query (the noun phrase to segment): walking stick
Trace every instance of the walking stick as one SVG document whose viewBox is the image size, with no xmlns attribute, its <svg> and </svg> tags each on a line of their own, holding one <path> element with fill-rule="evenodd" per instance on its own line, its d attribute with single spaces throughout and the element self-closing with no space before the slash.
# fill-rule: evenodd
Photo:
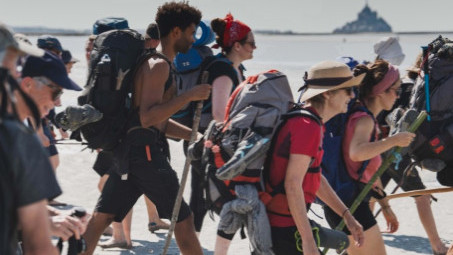
<svg viewBox="0 0 453 255">
<path fill-rule="evenodd" d="M 185 187 L 191 163 L 190 157 L 186 157 L 185 163 L 177 196 L 175 202 L 172 214 L 171 221 L 162 255 L 166 255 L 170 244 L 175 227 L 176 223 L 179 213 L 183 197 L 183 194 Z M 203 101 L 198 101 L 197 103 L 193 120 L 192 130 L 189 145 L 191 144 L 196 140 L 200 121 L 201 117 L 201 113 L 203 105 Z M 209 76 L 209 71 L 203 71 L 201 79 L 201 83 L 207 83 Z"/>
<path fill-rule="evenodd" d="M 424 83 L 425 89 L 425 99 L 427 116 L 427 120 L 428 122 L 431 121 L 430 112 L 430 98 L 429 79 L 429 67 L 428 60 L 430 48 L 429 46 L 422 46 L 423 54 L 423 65 L 424 77 L 425 85 Z"/>
<path fill-rule="evenodd" d="M 390 194 L 391 195 L 395 194 L 397 190 L 401 187 L 406 179 L 406 177 L 410 175 L 412 171 L 416 164 L 412 163 L 408 165 L 405 171 L 404 171 L 401 179 L 397 185 L 392 191 Z M 377 212 L 375 213 L 374 218 L 378 218 L 377 217 L 380 213 L 382 210 L 382 208 L 379 208 Z"/>
<path fill-rule="evenodd" d="M 388 168 L 391 164 L 396 158 L 395 154 L 401 153 L 402 147 L 397 147 L 384 161 L 377 171 L 370 180 L 365 186 L 353 203 L 349 209 L 352 215 L 371 189 L 373 185 L 376 181 Z M 419 126 L 420 126 L 427 117 L 427 113 L 424 111 L 422 111 L 414 122 L 410 126 L 407 131 L 410 132 L 415 132 Z M 339 224 L 335 229 L 340 231 L 344 228 L 345 224 L 344 218 Z M 323 249 L 323 254 L 327 254 L 328 248 Z"/>
<path fill-rule="evenodd" d="M 449 192 L 453 191 L 453 187 L 443 187 L 441 188 L 436 188 L 428 189 L 416 190 L 389 195 L 386 197 L 388 200 L 398 198 L 416 196 L 425 195 L 438 193 L 442 193 Z"/>
</svg>

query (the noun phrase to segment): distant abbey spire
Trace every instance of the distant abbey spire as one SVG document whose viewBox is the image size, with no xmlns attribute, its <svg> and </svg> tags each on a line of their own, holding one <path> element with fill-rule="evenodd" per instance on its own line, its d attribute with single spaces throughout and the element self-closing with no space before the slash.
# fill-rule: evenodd
<svg viewBox="0 0 453 255">
<path fill-rule="evenodd" d="M 371 10 L 368 4 L 368 0 L 365 0 L 365 6 L 359 14 L 358 12 L 358 17 L 356 21 L 349 22 L 342 27 L 334 30 L 333 33 L 356 33 L 377 32 L 392 32 L 391 26 L 382 18 L 378 16 L 376 11 Z"/>
</svg>

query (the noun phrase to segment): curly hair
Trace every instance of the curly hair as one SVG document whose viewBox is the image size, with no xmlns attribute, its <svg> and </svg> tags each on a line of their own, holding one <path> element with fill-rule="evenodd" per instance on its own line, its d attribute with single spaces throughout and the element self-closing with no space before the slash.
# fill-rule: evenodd
<svg viewBox="0 0 453 255">
<path fill-rule="evenodd" d="M 360 87 L 359 85 L 359 98 L 362 102 L 364 98 L 367 99 L 372 95 L 373 87 L 382 81 L 389 69 L 389 63 L 384 60 L 377 60 L 377 61 L 368 66 L 363 64 L 357 65 L 354 69 L 354 77 L 364 73 L 366 74 L 362 82 Z"/>
<path fill-rule="evenodd" d="M 211 21 L 211 26 L 212 30 L 216 33 L 216 43 L 221 47 L 223 52 L 227 54 L 231 51 L 232 47 L 233 46 L 228 47 L 224 45 L 224 35 L 226 26 L 226 22 L 224 19 L 220 18 L 216 18 Z M 247 36 L 242 39 L 243 40 L 238 41 L 242 46 L 247 40 Z"/>
<path fill-rule="evenodd" d="M 198 25 L 201 20 L 201 12 L 197 9 L 191 6 L 186 2 L 168 2 L 158 8 L 155 19 L 159 29 L 161 38 L 167 36 L 173 28 L 178 27 L 183 31 L 192 24 Z"/>
</svg>

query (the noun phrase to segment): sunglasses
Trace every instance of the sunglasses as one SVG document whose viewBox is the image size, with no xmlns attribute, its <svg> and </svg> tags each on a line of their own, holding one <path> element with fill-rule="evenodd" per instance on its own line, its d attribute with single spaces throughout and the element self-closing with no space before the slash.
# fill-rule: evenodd
<svg viewBox="0 0 453 255">
<path fill-rule="evenodd" d="M 354 92 L 354 88 L 352 87 L 346 87 L 348 88 L 344 88 L 344 89 L 348 95 L 352 95 Z"/>
<path fill-rule="evenodd" d="M 392 87 L 388 89 L 388 91 L 393 90 L 396 94 L 397 96 L 401 95 L 402 91 L 402 88 L 401 87 L 395 88 Z"/>
<path fill-rule="evenodd" d="M 245 41 L 244 44 L 249 44 L 252 48 L 256 48 L 256 42 L 254 41 Z"/>
<path fill-rule="evenodd" d="M 63 93 L 63 89 L 59 86 L 53 83 L 48 79 L 44 77 L 33 77 L 33 81 L 34 80 L 50 88 L 52 92 L 52 93 L 51 97 L 53 101 L 57 101 L 61 96 Z"/>
</svg>

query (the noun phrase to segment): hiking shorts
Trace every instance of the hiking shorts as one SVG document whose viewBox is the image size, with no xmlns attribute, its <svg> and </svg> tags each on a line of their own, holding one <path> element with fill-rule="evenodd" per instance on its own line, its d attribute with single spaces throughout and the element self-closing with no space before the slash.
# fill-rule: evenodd
<svg viewBox="0 0 453 255">
<path fill-rule="evenodd" d="M 405 192 L 415 190 L 426 189 L 426 188 L 422 181 L 416 168 L 413 168 L 409 175 L 404 173 L 406 168 L 410 162 L 410 157 L 405 157 L 399 164 L 398 170 L 395 169 L 395 164 L 392 164 L 384 173 L 381 177 L 381 180 L 384 187 L 389 183 L 390 179 L 393 179 L 397 184 L 401 183 L 401 187 Z"/>
<path fill-rule="evenodd" d="M 111 170 L 112 160 L 113 154 L 109 152 L 101 151 L 100 151 L 97 156 L 95 162 L 93 166 L 93 170 L 101 176 L 101 177 L 106 174 L 110 174 Z"/>
<path fill-rule="evenodd" d="M 114 221 L 121 222 L 140 196 L 144 193 L 156 206 L 160 218 L 171 219 L 172 212 L 179 188 L 179 183 L 176 172 L 170 166 L 168 159 L 161 146 L 154 144 L 149 147 L 149 154 L 144 146 L 132 146 L 129 155 L 129 172 L 126 180 L 122 180 L 117 173 L 112 171 L 106 183 L 96 206 L 95 211 L 115 215 Z M 191 213 L 188 206 L 183 199 L 177 221 L 177 223 L 189 217 Z"/>
<path fill-rule="evenodd" d="M 353 215 L 356 220 L 362 225 L 364 232 L 377 224 L 377 223 L 371 210 L 370 209 L 368 201 L 360 203 Z M 342 217 L 338 215 L 332 210 L 328 206 L 324 206 L 324 211 L 326 219 L 329 225 L 333 229 L 335 229 L 342 219 Z M 351 232 L 345 226 L 342 231 L 348 235 L 351 235 Z M 349 207 L 351 205 L 346 205 Z"/>
<path fill-rule="evenodd" d="M 302 239 L 300 234 L 295 225 L 290 227 L 271 227 L 272 238 L 273 246 L 273 250 L 276 255 L 291 255 L 302 254 Z M 310 224 L 312 228 L 314 239 L 318 247 L 325 247 L 331 249 L 337 249 L 342 250 L 346 249 L 349 245 L 349 240 L 346 234 L 342 232 L 331 229 L 326 228 L 321 226 L 314 221 L 310 220 Z"/>
</svg>

